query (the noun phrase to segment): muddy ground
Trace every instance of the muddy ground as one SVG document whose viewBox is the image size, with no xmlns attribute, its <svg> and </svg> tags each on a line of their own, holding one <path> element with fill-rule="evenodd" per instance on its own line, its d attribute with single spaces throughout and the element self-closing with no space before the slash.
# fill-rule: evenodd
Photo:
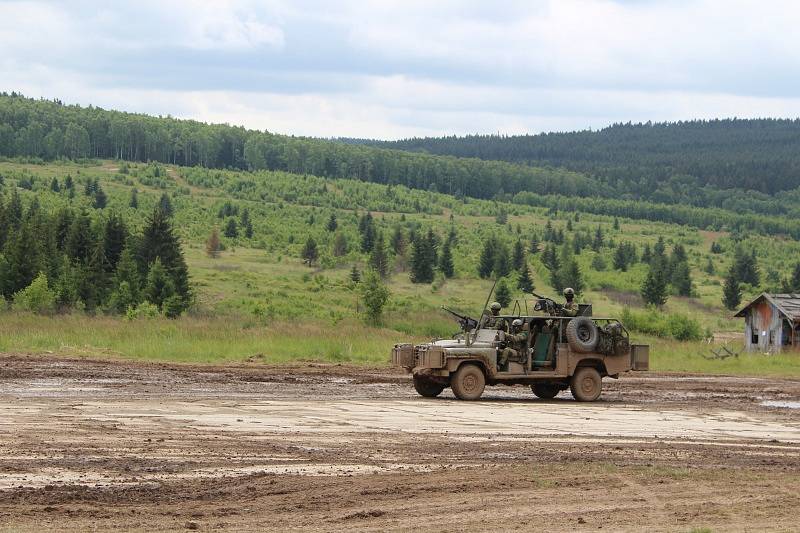
<svg viewBox="0 0 800 533">
<path fill-rule="evenodd" d="M 481 402 L 458 402 L 447 390 L 439 400 L 416 397 L 408 378 L 391 370 L 319 365 L 272 367 L 261 365 L 214 367 L 89 361 L 6 355 L 0 357 L 0 530 L 83 529 L 161 530 L 186 529 L 286 530 L 534 530 L 689 531 L 693 529 L 797 531 L 800 481 L 800 380 L 631 374 L 619 380 L 605 380 L 602 402 L 577 404 L 567 391 L 552 401 L 537 400 L 525 387 L 490 387 Z"/>
</svg>

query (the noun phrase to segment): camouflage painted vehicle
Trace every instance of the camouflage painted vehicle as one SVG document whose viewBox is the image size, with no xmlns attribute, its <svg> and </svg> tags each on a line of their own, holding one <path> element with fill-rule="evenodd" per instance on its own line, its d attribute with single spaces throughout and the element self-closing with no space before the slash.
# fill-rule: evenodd
<svg viewBox="0 0 800 533">
<path fill-rule="evenodd" d="M 568 387 L 577 401 L 594 401 L 601 395 L 603 377 L 618 378 L 620 374 L 632 370 L 647 370 L 649 363 L 649 346 L 631 344 L 628 331 L 618 319 L 592 316 L 592 305 L 579 304 L 578 317 L 559 316 L 561 306 L 549 298 L 538 297 L 533 310 L 543 314 L 527 313 L 527 302 L 515 302 L 513 315 L 500 315 L 509 322 L 520 320 L 528 338 L 515 357 L 502 367 L 498 367 L 498 357 L 506 346 L 507 333 L 486 327 L 486 313 L 478 320 L 451 312 L 459 319 L 462 331 L 451 339 L 437 340 L 424 344 L 396 344 L 392 352 L 392 363 L 413 374 L 414 388 L 423 397 L 436 397 L 449 386 L 457 398 L 464 400 L 480 399 L 486 385 L 529 385 L 536 397 L 550 399 Z"/>
</svg>

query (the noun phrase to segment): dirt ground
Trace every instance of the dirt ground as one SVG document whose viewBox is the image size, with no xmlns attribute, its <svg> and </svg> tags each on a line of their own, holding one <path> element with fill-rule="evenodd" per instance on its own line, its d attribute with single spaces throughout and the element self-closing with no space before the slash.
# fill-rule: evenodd
<svg viewBox="0 0 800 533">
<path fill-rule="evenodd" d="M 524 387 L 490 387 L 481 402 L 458 402 L 447 390 L 439 399 L 423 399 L 415 395 L 408 377 L 391 370 L 308 364 L 289 367 L 254 365 L 215 367 L 92 361 L 0 355 L 0 531 L 116 529 L 127 530 L 221 529 L 250 530 L 423 530 L 428 531 L 569 530 L 588 531 L 797 530 L 800 495 L 800 380 L 630 374 L 617 381 L 605 380 L 602 401 L 578 405 L 566 391 L 551 401 L 538 400 Z"/>
</svg>

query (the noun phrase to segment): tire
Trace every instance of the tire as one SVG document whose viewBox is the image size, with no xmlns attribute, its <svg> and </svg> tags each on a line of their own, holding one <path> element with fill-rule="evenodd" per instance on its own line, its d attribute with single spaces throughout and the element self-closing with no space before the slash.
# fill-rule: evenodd
<svg viewBox="0 0 800 533">
<path fill-rule="evenodd" d="M 417 393 L 422 396 L 428 398 L 437 397 L 444 390 L 445 386 L 420 376 L 414 375 L 413 380 L 414 387 Z"/>
<path fill-rule="evenodd" d="M 462 364 L 458 369 L 451 379 L 451 387 L 455 396 L 459 399 L 472 401 L 480 398 L 485 388 L 485 377 L 481 368 L 474 364 Z"/>
<path fill-rule="evenodd" d="M 573 351 L 581 353 L 590 353 L 595 351 L 599 340 L 599 331 L 596 325 L 590 317 L 576 317 L 567 324 L 565 332 L 570 347 Z"/>
<path fill-rule="evenodd" d="M 570 389 L 572 394 L 576 401 L 585 402 L 590 402 L 595 400 L 600 396 L 602 388 L 602 379 L 599 373 L 595 368 L 589 367 L 579 367 L 573 376 L 570 383 Z"/>
<path fill-rule="evenodd" d="M 552 399 L 556 397 L 560 390 L 560 387 L 553 383 L 538 383 L 536 384 L 532 384 L 531 387 L 533 394 L 539 398 L 544 399 Z"/>
</svg>

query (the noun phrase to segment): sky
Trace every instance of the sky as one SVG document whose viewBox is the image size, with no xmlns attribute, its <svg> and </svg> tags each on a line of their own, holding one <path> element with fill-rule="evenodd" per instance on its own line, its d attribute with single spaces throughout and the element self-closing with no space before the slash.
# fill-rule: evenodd
<svg viewBox="0 0 800 533">
<path fill-rule="evenodd" d="M 792 1 L 682 0 L 425 1 L 181 0 L 0 2 L 0 90 L 84 105 L 238 125 L 280 133 L 326 137 L 396 138 L 484 133 L 514 134 L 595 129 L 617 122 L 662 121 L 723 117 L 799 117 L 800 109 L 800 4 Z"/>
</svg>

